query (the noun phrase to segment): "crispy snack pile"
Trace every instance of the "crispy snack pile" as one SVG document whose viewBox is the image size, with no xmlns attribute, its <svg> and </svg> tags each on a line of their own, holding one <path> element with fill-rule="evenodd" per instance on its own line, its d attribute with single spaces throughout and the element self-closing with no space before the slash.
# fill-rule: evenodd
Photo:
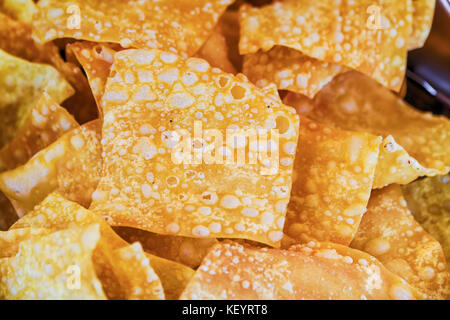
<svg viewBox="0 0 450 320">
<path fill-rule="evenodd" d="M 450 143 L 450 121 L 445 117 L 419 112 L 396 95 L 405 79 L 407 51 L 423 46 L 431 27 L 435 0 L 370 0 L 349 1 L 277 0 L 264 2 L 221 0 L 106 1 L 96 0 L 0 1 L 0 257 L 0 299 L 450 299 Z"/>
</svg>

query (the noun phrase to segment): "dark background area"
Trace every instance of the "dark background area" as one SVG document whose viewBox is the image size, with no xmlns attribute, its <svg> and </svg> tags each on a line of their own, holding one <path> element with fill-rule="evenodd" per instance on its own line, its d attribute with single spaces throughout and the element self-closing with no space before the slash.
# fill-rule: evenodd
<svg viewBox="0 0 450 320">
<path fill-rule="evenodd" d="M 430 111 L 436 114 L 443 114 L 450 118 L 450 0 L 437 0 L 435 14 L 432 29 L 424 47 L 413 51 L 409 52 L 408 57 L 407 82 L 407 89 L 405 99 L 407 102 L 421 110 Z"/>
</svg>

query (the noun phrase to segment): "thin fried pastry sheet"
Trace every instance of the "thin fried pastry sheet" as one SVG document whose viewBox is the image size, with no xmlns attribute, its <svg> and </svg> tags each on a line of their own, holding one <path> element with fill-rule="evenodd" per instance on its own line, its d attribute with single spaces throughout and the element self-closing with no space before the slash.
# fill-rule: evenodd
<svg viewBox="0 0 450 320">
<path fill-rule="evenodd" d="M 164 291 L 160 280 L 153 269 L 148 258 L 145 253 L 140 244 L 136 242 L 130 245 L 110 251 L 110 260 L 104 258 L 100 259 L 101 264 L 96 266 L 97 272 L 107 295 L 109 299 L 134 300 L 164 300 Z M 97 259 L 94 263 L 98 263 Z"/>
<path fill-rule="evenodd" d="M 392 183 L 406 184 L 423 175 L 444 175 L 450 170 L 450 120 L 443 116 L 438 116 L 418 111 L 371 79 L 359 73 L 352 71 L 338 76 L 318 93 L 310 104 L 302 102 L 298 112 L 312 119 L 340 129 L 367 132 L 384 137 L 380 170 L 376 175 L 374 188 L 380 188 Z"/>
<path fill-rule="evenodd" d="M 0 259 L 5 258 L 11 257 L 16 255 L 19 249 L 19 245 L 23 240 L 37 239 L 45 235 L 52 233 L 51 229 L 43 228 L 39 228 L 29 227 L 31 228 L 14 229 L 6 231 L 0 231 Z"/>
<path fill-rule="evenodd" d="M 146 48 L 155 48 L 177 52 L 184 55 L 191 56 L 199 49 L 206 40 L 220 17 L 232 0 L 223 0 L 211 2 L 203 0 L 170 0 L 163 3 L 135 1 L 127 2 L 120 0 L 111 0 L 107 2 L 100 0 L 45 0 L 38 3 L 38 11 L 33 22 L 34 31 L 37 38 L 44 42 L 59 38 L 71 38 L 94 41 L 120 43 L 123 47 Z"/>
<path fill-rule="evenodd" d="M 124 266 L 120 267 L 118 270 L 110 266 L 120 259 L 121 254 L 116 251 L 127 247 L 130 245 L 111 229 L 111 228 L 102 218 L 74 202 L 69 201 L 57 193 L 53 193 L 48 196 L 30 212 L 20 219 L 12 226 L 10 230 L 19 230 L 25 228 L 47 228 L 53 230 L 61 230 L 75 226 L 84 227 L 93 224 L 99 225 L 102 240 L 108 244 L 101 247 L 98 256 L 99 272 L 103 272 L 102 281 L 106 281 L 109 285 L 107 294 L 116 298 L 127 299 L 136 299 L 147 292 L 146 290 L 134 292 L 129 290 L 123 286 L 117 286 L 117 281 L 137 283 L 133 276 L 132 270 Z M 166 299 L 177 299 L 193 274 L 193 270 L 181 264 L 146 253 L 146 256 L 149 260 L 151 266 L 161 280 Z M 132 251 L 139 253 L 142 249 L 138 248 L 127 248 L 124 253 Z M 154 277 L 150 274 L 150 287 L 155 288 Z M 146 264 L 146 260 L 139 254 L 139 260 L 144 261 L 143 272 L 147 269 Z M 155 294 L 154 298 L 161 298 L 159 291 L 149 290 Z M 140 277 L 142 273 L 136 275 Z"/>
<path fill-rule="evenodd" d="M 432 27 L 433 18 L 436 4 L 436 0 L 412 0 L 413 8 L 413 13 L 412 30 L 411 35 L 408 42 L 408 50 L 412 50 L 423 47 Z"/>
<path fill-rule="evenodd" d="M 109 75 L 110 69 L 113 62 L 114 54 L 119 50 L 119 46 L 105 43 L 100 43 L 84 41 L 82 42 L 76 42 L 68 45 L 67 50 L 74 55 L 83 68 L 87 75 L 90 87 L 95 98 L 100 115 L 101 114 L 100 101 L 105 89 L 106 80 Z"/>
<path fill-rule="evenodd" d="M 96 274 L 93 259 L 94 251 L 100 238 L 100 233 L 97 225 L 91 225 L 84 228 L 75 228 L 58 231 L 38 238 L 30 238 L 19 243 L 19 249 L 17 255 L 7 258 L 0 259 L 0 272 L 2 276 L 0 280 L 0 298 L 8 299 L 106 299 L 101 283 Z"/>
<path fill-rule="evenodd" d="M 198 300 L 205 299 L 250 300 L 265 299 L 293 299 L 300 300 L 307 299 L 322 300 L 335 299 L 339 300 L 352 299 L 419 299 L 424 298 L 423 294 L 407 284 L 404 280 L 387 270 L 378 260 L 363 252 L 345 246 L 329 243 L 312 243 L 295 246 L 288 250 L 252 248 L 233 243 L 223 243 L 216 245 L 206 257 L 183 293 L 180 299 L 193 299 Z"/>
<path fill-rule="evenodd" d="M 399 185 L 393 184 L 382 189 L 373 191 L 366 212 L 363 217 L 357 233 L 351 244 L 352 248 L 367 252 L 379 260 L 388 269 L 404 279 L 410 284 L 426 294 L 429 299 L 445 299 L 450 292 L 450 280 L 445 258 L 441 245 L 417 223 L 408 208 Z"/>
<path fill-rule="evenodd" d="M 58 71 L 51 66 L 37 63 L 32 63 L 9 54 L 0 49 L 0 125 L 2 129 L 0 133 L 0 148 L 10 141 L 23 124 L 34 106 L 42 95 L 42 91 L 46 91 L 57 103 L 60 103 L 73 94 L 74 90 Z"/>
<path fill-rule="evenodd" d="M 204 257 L 212 246 L 217 243 L 217 240 L 212 238 L 207 238 L 203 239 L 166 235 L 162 235 L 134 228 L 124 227 L 115 227 L 114 230 L 125 240 L 130 243 L 137 242 L 141 243 L 145 251 L 163 258 L 181 263 L 195 269 L 199 266 Z"/>
<path fill-rule="evenodd" d="M 60 54 L 59 48 L 52 42 L 42 44 L 37 42 L 32 38 L 31 27 L 19 21 L 14 20 L 0 12 L 0 24 L 2 27 L 0 30 L 0 48 L 6 52 L 17 57 L 33 62 L 51 65 L 60 72 L 60 73 L 70 84 L 75 89 L 75 93 L 62 104 L 76 117 L 76 119 L 82 123 L 92 120 L 97 116 L 94 99 L 90 90 L 88 82 L 80 69 L 74 64 L 63 60 Z"/>
<path fill-rule="evenodd" d="M 88 211 L 80 206 L 77 213 L 77 220 L 82 222 L 83 228 L 75 225 L 57 232 L 46 229 L 29 228 L 9 230 L 4 238 L 10 238 L 8 250 L 11 256 L 0 260 L 0 268 L 4 267 L 3 271 L 8 275 L 8 282 L 0 286 L 1 296 L 5 298 L 24 299 L 103 299 L 103 294 L 110 299 L 164 299 L 162 284 L 149 263 L 148 259 L 139 244 L 128 245 L 119 249 L 113 249 L 112 244 L 106 239 L 98 224 L 90 224 L 84 225 L 87 221 L 80 214 L 80 210 Z M 70 286 L 70 274 L 74 267 L 78 270 L 79 284 L 76 288 Z M 71 291 L 80 291 L 82 285 L 89 284 L 89 280 L 99 296 L 92 297 L 92 289 L 71 293 Z M 91 246 L 84 253 L 80 246 L 80 241 L 85 246 Z M 37 279 L 42 279 L 42 288 L 37 287 Z M 82 237 L 78 239 L 71 236 L 74 232 Z M 88 274 L 88 279 L 84 279 L 80 277 L 83 273 Z M 12 240 L 16 240 L 18 248 L 14 248 Z M 28 250 L 29 243 L 34 246 L 32 250 Z M 56 245 L 52 245 L 52 236 Z M 30 259 L 34 262 L 26 264 Z M 29 279 L 26 283 L 22 278 Z M 57 239 L 57 235 L 64 239 Z"/>
<path fill-rule="evenodd" d="M 173 54 L 156 50 L 127 50 L 116 53 L 113 66 L 102 101 L 104 116 L 103 130 L 104 174 L 93 197 L 92 209 L 107 218 L 112 225 L 134 227 L 157 233 L 193 237 L 212 237 L 245 238 L 277 246 L 282 236 L 282 230 L 290 189 L 294 154 L 286 151 L 285 145 L 297 145 L 299 119 L 294 109 L 281 104 L 255 87 L 244 77 L 235 77 L 210 66 L 206 61 L 196 58 L 183 60 Z M 279 167 L 277 161 L 247 161 L 242 165 L 234 158 L 231 162 L 225 161 L 224 153 L 234 155 L 237 149 L 244 149 L 237 144 L 229 143 L 225 145 L 219 139 L 198 141 L 205 147 L 190 159 L 190 151 L 179 149 L 189 138 L 178 144 L 175 133 L 192 132 L 192 127 L 201 125 L 205 133 L 214 128 L 224 136 L 227 128 L 229 132 L 236 129 L 261 128 L 278 130 L 279 135 L 267 132 L 270 145 L 275 147 L 274 139 L 279 139 Z M 198 154 L 203 157 L 207 150 L 217 145 L 219 159 L 198 161 Z"/>
<path fill-rule="evenodd" d="M 0 172 L 12 169 L 27 162 L 32 156 L 56 140 L 65 133 L 79 126 L 73 116 L 69 114 L 67 110 L 58 105 L 45 91 L 41 97 L 28 115 L 28 117 L 10 142 L 0 149 Z"/>
<path fill-rule="evenodd" d="M 412 18 L 412 8 L 410 0 L 404 0 L 395 2 L 384 0 L 365 0 L 353 2 L 341 3 L 338 7 L 334 0 L 317 1 L 309 0 L 287 0 L 276 1 L 269 5 L 261 7 L 255 7 L 245 4 L 240 7 L 240 54 L 254 53 L 260 50 L 267 51 L 276 45 L 286 46 L 299 51 L 308 56 L 326 62 L 339 64 L 359 71 L 375 79 L 386 87 L 396 91 L 400 89 L 405 72 L 408 41 L 411 32 Z"/>
<path fill-rule="evenodd" d="M 260 51 L 245 55 L 243 65 L 243 73 L 253 82 L 261 88 L 273 82 L 280 90 L 287 90 L 305 95 L 311 98 L 337 75 L 349 71 L 350 69 L 338 64 L 325 62 L 305 55 L 298 51 L 284 46 L 275 46 L 267 52 Z"/>
<path fill-rule="evenodd" d="M 79 203 L 87 208 L 91 201 L 91 196 L 96 187 L 101 175 L 101 164 L 100 123 L 97 119 L 67 133 L 50 145 L 39 152 L 25 164 L 12 170 L 6 171 L 0 174 L 0 189 L 10 199 L 14 201 L 26 212 L 30 210 L 52 192 L 57 191 L 68 199 Z"/>
<path fill-rule="evenodd" d="M 294 239 L 296 243 L 303 243 L 311 240 L 326 241 L 349 245 L 355 235 L 369 199 L 377 163 L 381 138 L 367 133 L 363 133 L 339 130 L 302 117 L 301 120 L 300 135 L 295 157 L 293 185 L 284 230 L 286 235 Z"/>
<path fill-rule="evenodd" d="M 228 57 L 229 48 L 225 36 L 220 31 L 220 29 L 216 28 L 207 40 L 196 54 L 195 56 L 203 59 L 207 61 L 212 67 L 216 67 L 226 72 L 234 74 L 236 73 L 236 69 L 231 62 Z"/>
<path fill-rule="evenodd" d="M 415 181 L 402 187 L 402 190 L 409 208 L 413 214 L 415 219 L 421 224 L 423 228 L 439 241 L 442 246 L 447 261 L 447 265 L 450 265 L 450 174 L 443 176 L 429 177 Z"/>
</svg>

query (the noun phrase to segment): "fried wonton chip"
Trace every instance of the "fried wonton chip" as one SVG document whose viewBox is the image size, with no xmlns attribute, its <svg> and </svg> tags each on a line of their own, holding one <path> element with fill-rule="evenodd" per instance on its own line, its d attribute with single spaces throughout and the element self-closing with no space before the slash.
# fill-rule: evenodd
<svg viewBox="0 0 450 320">
<path fill-rule="evenodd" d="M 67 199 L 57 193 L 51 193 L 31 211 L 21 218 L 11 226 L 10 230 L 26 228 L 46 228 L 54 230 L 61 230 L 75 226 L 82 227 L 94 224 L 99 224 L 101 235 L 114 248 L 119 248 L 128 245 L 126 241 L 120 238 L 102 218 L 78 204 Z"/>
<path fill-rule="evenodd" d="M 7 231 L 0 231 L 0 259 L 3 258 L 11 257 L 17 254 L 19 247 L 20 242 L 31 239 L 36 239 L 52 232 L 50 229 L 42 228 L 24 228 L 22 229 L 15 229 Z"/>
<path fill-rule="evenodd" d="M 68 45 L 67 50 L 74 54 L 76 58 L 86 72 L 88 80 L 99 109 L 99 113 L 101 114 L 100 101 L 105 89 L 106 80 L 109 75 L 110 69 L 113 62 L 114 55 L 119 48 L 116 46 L 104 43 L 98 43 L 85 41 L 83 42 L 76 42 Z"/>
<path fill-rule="evenodd" d="M 131 281 L 136 284 L 135 279 L 128 277 L 133 277 L 126 268 L 118 271 L 110 265 L 117 261 L 116 251 L 120 249 L 128 246 L 128 243 L 117 235 L 106 222 L 97 215 L 74 202 L 69 201 L 57 193 L 53 193 L 48 196 L 38 205 L 34 209 L 19 220 L 11 227 L 11 230 L 34 227 L 35 228 L 47 228 L 55 230 L 65 229 L 74 226 L 87 226 L 91 224 L 98 224 L 100 227 L 101 237 L 111 248 L 103 246 L 103 250 L 99 250 L 97 264 L 101 265 L 96 269 L 104 275 L 100 277 L 104 283 L 108 283 L 107 289 L 107 293 L 109 297 L 125 299 L 130 291 L 122 286 L 117 286 L 117 277 L 122 278 L 120 281 Z M 180 264 L 153 255 L 147 254 L 151 265 L 162 282 L 166 298 L 171 299 L 177 299 L 190 279 L 194 272 L 192 269 Z M 132 249 L 128 249 L 124 251 L 127 252 Z"/>
<path fill-rule="evenodd" d="M 436 0 L 412 0 L 413 6 L 413 11 L 412 32 L 410 38 L 408 42 L 408 50 L 411 50 L 423 47 L 431 29 L 436 4 Z"/>
<path fill-rule="evenodd" d="M 315 59 L 305 55 L 300 52 L 290 48 L 281 46 L 276 46 L 266 52 L 260 51 L 250 54 L 244 55 L 243 72 L 249 79 L 260 87 L 264 87 L 270 83 L 275 83 L 280 90 L 287 90 L 303 94 L 311 98 L 337 75 L 351 69 L 338 64 L 330 63 Z"/>
<path fill-rule="evenodd" d="M 65 133 L 79 126 L 75 119 L 63 108 L 53 101 L 49 95 L 44 92 L 12 140 L 0 150 L 0 172 L 14 168 L 27 162 L 33 155 L 53 142 Z"/>
<path fill-rule="evenodd" d="M 311 240 L 328 241 L 348 245 L 354 237 L 366 208 L 369 199 L 377 163 L 380 142 L 381 138 L 370 134 L 339 130 L 316 122 L 303 117 L 301 121 L 299 142 L 297 147 L 295 159 L 293 185 L 284 230 L 287 235 L 299 242 L 307 242 Z"/>
<path fill-rule="evenodd" d="M 381 86 L 371 79 L 359 73 L 353 71 L 339 75 L 316 95 L 313 101 L 313 108 L 303 108 L 297 111 L 312 119 L 341 129 L 367 132 L 385 137 L 381 152 L 380 167 L 376 173 L 374 188 L 380 188 L 392 183 L 406 184 L 423 175 L 441 175 L 447 173 L 450 169 L 450 120 L 443 116 L 435 116 L 430 113 L 424 113 L 416 110 L 391 92 Z"/>
<path fill-rule="evenodd" d="M 170 0 L 162 2 L 146 1 L 139 1 L 125 2 L 121 0 L 110 0 L 106 2 L 101 0 L 47 0 L 38 2 L 38 12 L 33 22 L 34 30 L 37 37 L 43 42 L 66 37 L 94 41 L 119 43 L 124 47 L 147 48 L 155 48 L 172 51 L 189 56 L 195 53 L 207 39 L 221 15 L 232 0 L 209 1 L 201 0 Z"/>
<path fill-rule="evenodd" d="M 372 77 L 385 86 L 396 91 L 400 89 L 406 68 L 407 45 L 411 29 L 411 23 L 410 0 L 404 0 L 393 2 L 385 0 L 363 0 L 350 2 L 337 6 L 335 0 L 324 0 L 320 1 L 308 0 L 284 0 L 262 7 L 253 7 L 249 5 L 241 5 L 240 10 L 240 26 L 241 30 L 240 47 L 240 54 L 256 53 L 259 49 L 267 51 L 276 45 L 286 46 L 297 50 L 310 57 L 331 63 L 336 63 L 359 71 Z"/>
<path fill-rule="evenodd" d="M 0 12 L 1 12 L 16 20 L 20 21 L 27 24 L 31 24 L 33 20 L 33 14 L 37 11 L 35 3 L 31 0 L 0 0 Z"/>
<path fill-rule="evenodd" d="M 132 243 L 137 241 L 141 243 L 145 251 L 164 258 L 178 262 L 193 268 L 197 268 L 200 264 L 202 260 L 212 246 L 217 243 L 217 239 L 208 238 L 202 239 L 177 236 L 163 235 L 157 234 L 143 230 L 126 227 L 117 227 L 113 229 L 124 239 L 128 242 Z"/>
<path fill-rule="evenodd" d="M 412 212 L 416 220 L 421 224 L 423 228 L 439 241 L 443 248 L 447 261 L 447 265 L 450 265 L 450 175 L 444 175 L 446 176 L 430 177 L 424 178 L 403 186 L 403 192 L 409 208 Z"/>
<path fill-rule="evenodd" d="M 221 69 L 226 72 L 235 74 L 236 70 L 235 68 L 229 59 L 228 56 L 229 49 L 224 35 L 220 33 L 220 31 L 215 29 L 207 40 L 196 54 L 195 56 L 206 60 L 213 67 L 217 67 Z"/>
<path fill-rule="evenodd" d="M 247 247 L 234 243 L 229 244 L 223 243 L 215 246 L 204 260 L 191 281 L 183 293 L 180 299 L 228 299 L 232 300 L 263 299 L 313 299 L 317 300 L 334 299 L 342 300 L 347 299 L 416 299 L 424 297 L 416 289 L 410 286 L 402 279 L 390 272 L 378 261 L 366 253 L 340 245 L 329 243 L 312 243 L 305 245 L 300 245 L 289 250 L 263 249 Z"/>
<path fill-rule="evenodd" d="M 115 55 L 113 68 L 102 101 L 104 116 L 103 131 L 104 175 L 93 197 L 92 209 L 107 218 L 112 225 L 134 227 L 157 233 L 193 237 L 210 237 L 245 238 L 277 246 L 281 240 L 286 208 L 290 193 L 293 159 L 298 136 L 299 119 L 294 109 L 283 105 L 258 89 L 242 76 L 236 77 L 209 66 L 206 61 L 196 58 L 183 60 L 173 54 L 156 50 L 125 50 Z M 251 129 L 259 129 L 261 149 L 253 138 L 248 144 L 253 159 L 246 152 L 246 133 L 251 137 Z M 242 143 L 232 139 L 240 134 L 245 139 Z M 214 159 L 206 153 L 215 148 Z M 270 151 L 271 159 L 267 159 L 264 151 Z M 195 130 L 194 138 L 188 137 Z M 225 145 L 225 134 L 229 139 Z"/>
<path fill-rule="evenodd" d="M 50 65 L 56 68 L 75 90 L 74 94 L 62 104 L 75 116 L 77 120 L 83 123 L 96 118 L 97 114 L 95 106 L 95 102 L 89 87 L 88 81 L 79 68 L 72 63 L 64 61 L 61 56 L 58 48 L 54 43 L 50 42 L 43 44 L 38 43 L 32 38 L 31 31 L 31 27 L 18 21 L 14 20 L 3 14 L 0 14 L 0 25 L 3 25 L 0 29 L 0 48 L 8 53 L 32 62 L 36 62 Z"/>
<path fill-rule="evenodd" d="M 388 269 L 404 279 L 410 284 L 426 294 L 431 299 L 445 299 L 450 292 L 450 280 L 446 265 L 445 257 L 440 244 L 417 223 L 408 208 L 399 185 L 393 184 L 382 189 L 373 191 L 366 212 L 363 217 L 357 233 L 351 244 L 352 248 L 364 251 L 374 256 Z"/>
<path fill-rule="evenodd" d="M 166 300 L 177 300 L 180 296 L 195 273 L 194 270 L 182 264 L 177 263 L 157 256 L 150 255 L 151 259 L 151 264 L 156 273 L 160 279 L 163 287 Z"/>
<path fill-rule="evenodd" d="M 128 300 L 160 300 L 164 299 L 164 292 L 160 280 L 150 264 L 149 259 L 145 254 L 140 244 L 136 242 L 131 245 L 116 250 L 114 255 L 118 258 L 114 262 L 114 267 L 123 273 L 121 284 L 125 289 L 126 291 L 125 295 Z"/>
<path fill-rule="evenodd" d="M 87 208 L 91 201 L 91 196 L 96 187 L 101 175 L 101 163 L 100 124 L 98 120 L 86 124 L 65 134 L 53 143 L 39 152 L 25 164 L 12 170 L 6 171 L 0 174 L 0 189 L 8 198 L 17 202 L 25 212 L 30 210 L 52 192 L 56 191 L 68 199 L 79 203 Z"/>
<path fill-rule="evenodd" d="M 102 289 L 102 285 L 96 274 L 92 257 L 100 237 L 98 225 L 91 225 L 84 228 L 73 228 L 55 232 L 39 238 L 33 238 L 20 242 L 17 255 L 7 258 L 0 259 L 0 298 L 7 299 L 105 299 L 106 297 Z"/>
<path fill-rule="evenodd" d="M 2 129 L 0 132 L 0 148 L 10 141 L 26 120 L 29 114 L 45 90 L 58 104 L 73 94 L 73 89 L 69 84 L 54 68 L 48 65 L 33 63 L 24 60 L 10 55 L 0 49 L 0 126 Z"/>
</svg>

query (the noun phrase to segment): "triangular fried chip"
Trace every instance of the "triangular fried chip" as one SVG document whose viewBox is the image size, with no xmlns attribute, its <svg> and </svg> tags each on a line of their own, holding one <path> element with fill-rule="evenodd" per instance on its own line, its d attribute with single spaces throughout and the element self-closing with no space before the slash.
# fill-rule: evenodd
<svg viewBox="0 0 450 320">
<path fill-rule="evenodd" d="M 380 188 L 392 183 L 405 184 L 423 175 L 441 175 L 447 173 L 450 169 L 450 120 L 443 116 L 436 116 L 416 110 L 398 97 L 369 78 L 359 73 L 352 71 L 338 76 L 318 93 L 312 102 L 313 108 L 297 108 L 298 112 L 312 119 L 340 129 L 367 132 L 385 137 L 382 147 L 380 162 L 380 172 L 376 173 L 374 188 Z"/>
<path fill-rule="evenodd" d="M 84 227 L 93 224 L 99 224 L 102 241 L 108 244 L 101 247 L 97 252 L 96 257 L 96 267 L 108 297 L 124 299 L 127 298 L 137 298 L 137 296 L 127 296 L 131 293 L 126 288 L 117 284 L 117 282 L 128 281 L 135 282 L 131 270 L 124 267 L 118 270 L 113 264 L 121 257 L 117 257 L 117 250 L 128 246 L 128 243 L 117 235 L 106 222 L 97 215 L 92 212 L 73 202 L 67 200 L 57 193 L 53 193 L 48 196 L 38 205 L 34 209 L 19 220 L 11 227 L 11 230 L 22 228 L 47 228 L 55 230 L 59 230 L 77 226 Z M 150 261 L 151 266 L 161 280 L 165 295 L 167 299 L 177 299 L 190 279 L 194 272 L 192 269 L 180 264 L 150 254 L 146 254 Z"/>
<path fill-rule="evenodd" d="M 251 248 L 234 243 L 229 244 L 223 243 L 215 246 L 204 260 L 182 295 L 180 299 L 228 299 L 232 300 L 283 299 L 294 299 L 298 300 L 309 299 L 321 300 L 330 299 L 342 300 L 347 299 L 419 299 L 423 297 L 417 290 L 410 286 L 402 279 L 390 272 L 378 261 L 366 253 L 340 245 L 329 243 L 311 243 L 307 245 L 300 245 L 289 250 Z"/>
<path fill-rule="evenodd" d="M 362 0 L 338 4 L 333 0 L 312 1 L 283 0 L 275 2 L 269 5 L 261 7 L 253 7 L 247 4 L 240 7 L 240 25 L 241 29 L 240 48 L 241 54 L 255 53 L 260 49 L 267 51 L 277 44 L 295 49 L 306 55 L 326 62 L 339 64 L 359 71 L 372 77 L 385 86 L 396 91 L 400 89 L 406 68 L 407 45 L 411 29 L 412 10 L 410 0 L 402 0 L 394 2 L 383 0 Z"/>
<path fill-rule="evenodd" d="M 408 42 L 408 50 L 411 50 L 423 47 L 431 29 L 436 4 L 436 0 L 412 0 L 413 6 L 413 11 L 412 32 L 410 38 Z"/>
<path fill-rule="evenodd" d="M 49 95 L 44 92 L 41 97 L 37 102 L 12 140 L 0 150 L 0 172 L 14 168 L 27 162 L 33 155 L 53 142 L 65 133 L 79 126 L 75 119 L 63 108 L 53 101 Z"/>
<path fill-rule="evenodd" d="M 195 272 L 194 270 L 182 264 L 177 263 L 170 260 L 164 259 L 157 256 L 152 255 L 148 255 L 150 258 L 151 264 L 156 273 L 160 279 L 164 290 L 165 298 L 168 300 L 177 300 L 180 296 L 187 285 L 192 278 Z"/>
<path fill-rule="evenodd" d="M 415 181 L 407 185 L 403 186 L 403 192 L 409 208 L 412 212 L 416 220 L 421 224 L 423 228 L 439 241 L 443 248 L 447 261 L 447 265 L 450 266 L 450 175 L 444 175 L 446 176 L 429 177 Z"/>
<path fill-rule="evenodd" d="M 68 200 L 57 193 L 51 193 L 31 211 L 21 218 L 11 226 L 10 230 L 26 228 L 46 228 L 54 230 L 61 230 L 73 227 L 84 227 L 93 224 L 98 224 L 100 228 L 101 236 L 104 239 L 114 248 L 120 248 L 128 245 L 128 243 L 119 237 L 102 218 L 76 203 Z"/>
<path fill-rule="evenodd" d="M 95 272 L 92 257 L 100 237 L 98 225 L 91 225 L 84 228 L 75 228 L 58 231 L 36 239 L 32 238 L 21 242 L 16 256 L 0 259 L 0 298 L 7 299 L 106 299 L 101 284 Z"/>
<path fill-rule="evenodd" d="M 173 54 L 156 50 L 127 50 L 116 53 L 113 67 L 102 101 L 104 116 L 103 131 L 104 175 L 93 197 L 92 210 L 106 217 L 112 225 L 134 227 L 157 233 L 193 237 L 210 237 L 245 238 L 277 246 L 281 239 L 285 213 L 290 191 L 294 153 L 284 145 L 291 146 L 295 149 L 298 137 L 299 118 L 294 109 L 283 105 L 259 90 L 241 76 L 235 77 L 210 67 L 206 61 L 196 58 L 183 60 Z M 225 143 L 225 135 L 239 134 L 246 129 L 266 133 L 265 143 L 269 147 L 259 148 L 257 143 L 249 142 L 249 147 L 260 155 L 250 160 L 248 155 L 236 160 L 235 149 L 245 152 L 245 148 L 237 143 Z M 195 153 L 204 157 L 205 161 L 198 161 L 198 157 L 190 159 L 191 151 L 179 149 L 184 140 L 190 148 L 193 141 Z M 193 126 L 204 128 L 198 137 L 177 140 L 173 137 L 191 134 Z M 264 160 L 262 152 L 270 148 L 272 156 L 279 151 L 277 160 Z M 215 159 L 203 155 L 217 145 Z M 222 136 L 222 141 L 215 136 L 208 140 L 206 136 L 212 132 Z"/>
<path fill-rule="evenodd" d="M 119 43 L 124 47 L 147 48 L 156 48 L 180 53 L 189 56 L 195 53 L 206 40 L 220 17 L 232 0 L 209 1 L 201 0 L 170 0 L 162 2 L 135 1 L 128 3 L 121 0 L 111 0 L 107 2 L 100 0 L 48 0 L 38 2 L 38 13 L 34 18 L 33 24 L 36 35 L 42 42 L 65 37 L 94 41 Z"/>
<path fill-rule="evenodd" d="M 118 46 L 115 46 L 103 43 L 98 43 L 85 41 L 83 42 L 76 42 L 68 45 L 67 50 L 74 54 L 74 55 L 85 71 L 93 94 L 97 103 L 99 109 L 99 113 L 101 114 L 100 103 L 101 98 L 104 92 L 107 78 L 109 75 L 110 69 L 113 62 L 114 54 L 118 50 Z"/>
<path fill-rule="evenodd" d="M 303 94 L 311 98 L 338 74 L 348 71 L 348 68 L 338 64 L 330 63 L 315 59 L 291 48 L 280 46 L 276 46 L 266 52 L 260 51 L 250 54 L 244 55 L 243 72 L 253 82 L 261 87 L 274 83 L 281 90 L 287 90 Z"/>
<path fill-rule="evenodd" d="M 121 271 L 124 275 L 121 285 L 126 289 L 126 296 L 128 300 L 160 300 L 164 299 L 164 292 L 160 280 L 150 264 L 149 259 L 145 254 L 140 244 L 137 242 L 117 250 L 115 252 L 117 259 L 114 263 L 115 268 Z"/>
<path fill-rule="evenodd" d="M 10 55 L 0 49 L 0 126 L 2 129 L 0 132 L 0 148 L 10 141 L 23 124 L 44 90 L 59 104 L 74 93 L 73 89 L 54 68 L 48 65 L 33 63 L 24 60 Z"/>
<path fill-rule="evenodd" d="M 431 299 L 445 299 L 450 292 L 450 280 L 443 251 L 439 243 L 422 228 L 415 220 L 408 208 L 399 185 L 393 184 L 382 189 L 373 191 L 368 206 L 357 233 L 351 244 L 352 248 L 364 251 L 376 257 L 387 269 L 401 277 L 427 295 Z"/>
<path fill-rule="evenodd" d="M 307 242 L 311 240 L 328 241 L 348 245 L 354 237 L 366 208 L 369 198 L 376 168 L 381 138 L 370 134 L 339 130 L 316 122 L 303 117 L 301 121 L 299 142 L 297 148 L 294 169 L 293 185 L 284 229 L 286 234 L 297 242 Z"/>
<path fill-rule="evenodd" d="M 145 251 L 160 257 L 178 262 L 188 266 L 191 268 L 197 268 L 200 264 L 202 260 L 212 246 L 217 243 L 217 239 L 208 238 L 204 239 L 175 236 L 157 234 L 143 230 L 126 227 L 117 227 L 113 229 L 124 239 L 128 242 L 132 243 L 137 241 L 141 243 Z"/>
<path fill-rule="evenodd" d="M 32 62 L 42 63 L 51 65 L 56 68 L 75 90 L 75 94 L 68 99 L 63 104 L 76 118 L 79 122 L 83 123 L 94 119 L 97 115 L 95 106 L 95 102 L 89 87 L 87 80 L 80 69 L 75 65 L 62 59 L 58 48 L 54 43 L 50 42 L 43 44 L 38 43 L 32 38 L 31 31 L 31 27 L 23 23 L 14 20 L 3 14 L 0 14 L 0 24 L 2 27 L 0 30 L 0 48 L 10 54 Z"/>
<path fill-rule="evenodd" d="M 25 212 L 30 210 L 52 192 L 57 191 L 68 199 L 79 203 L 87 208 L 91 201 L 91 196 L 96 187 L 101 175 L 101 163 L 100 124 L 98 120 L 86 124 L 65 134 L 53 143 L 39 152 L 25 164 L 14 169 L 0 174 L 0 189 L 8 198 L 17 202 Z"/>
</svg>

